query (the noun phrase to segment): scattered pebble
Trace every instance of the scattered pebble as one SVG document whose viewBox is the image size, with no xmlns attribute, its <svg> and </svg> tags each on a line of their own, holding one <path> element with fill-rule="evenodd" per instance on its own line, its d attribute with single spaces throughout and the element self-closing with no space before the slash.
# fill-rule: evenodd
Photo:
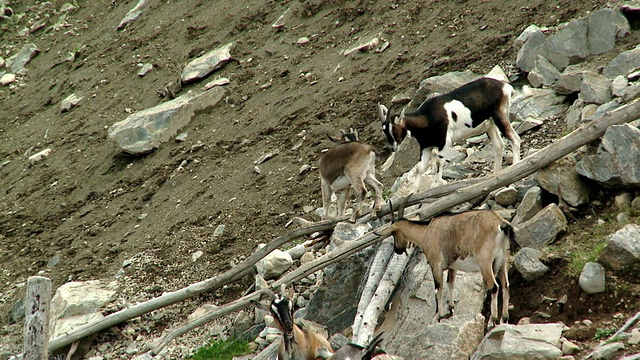
<svg viewBox="0 0 640 360">
<path fill-rule="evenodd" d="M 150 71 L 154 69 L 154 67 L 153 65 L 149 63 L 145 63 L 141 68 L 138 73 L 138 76 L 143 77 Z"/>
<path fill-rule="evenodd" d="M 308 37 L 302 37 L 297 40 L 297 44 L 301 45 L 308 44 L 310 40 L 309 39 Z"/>
<path fill-rule="evenodd" d="M 0 84 L 4 86 L 6 86 L 15 82 L 16 80 L 16 75 L 11 73 L 7 73 L 0 78 Z"/>
</svg>

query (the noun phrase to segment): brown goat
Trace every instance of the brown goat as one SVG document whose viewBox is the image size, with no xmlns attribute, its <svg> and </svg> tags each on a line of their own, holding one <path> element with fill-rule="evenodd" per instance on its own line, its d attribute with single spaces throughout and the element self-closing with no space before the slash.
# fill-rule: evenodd
<svg viewBox="0 0 640 360">
<path fill-rule="evenodd" d="M 372 211 L 372 216 L 376 216 L 376 212 L 380 209 L 382 201 L 382 191 L 383 185 L 375 178 L 375 162 L 376 156 L 373 147 L 357 141 L 347 141 L 334 146 L 321 157 L 319 164 L 323 205 L 323 220 L 329 218 L 329 212 L 331 201 L 331 193 L 335 192 L 338 198 L 338 216 L 343 216 L 351 188 L 356 192 L 357 204 L 350 221 L 355 222 L 361 213 L 363 199 L 366 192 L 365 184 L 371 186 L 376 194 Z"/>
<path fill-rule="evenodd" d="M 496 274 L 499 276 L 503 302 L 500 323 L 506 322 L 508 318 L 509 295 L 508 266 L 509 246 L 514 234 L 510 223 L 492 210 L 474 210 L 457 214 L 440 216 L 427 221 L 411 221 L 403 217 L 404 208 L 411 194 L 405 199 L 398 212 L 398 219 L 392 219 L 392 224 L 377 235 L 394 236 L 394 251 L 399 254 L 404 252 L 410 242 L 419 246 L 423 251 L 432 270 L 436 293 L 437 310 L 434 321 L 444 317 L 449 312 L 442 298 L 443 271 L 448 269 L 448 279 L 449 306 L 453 308 L 453 291 L 456 271 L 480 272 L 484 280 L 486 290 L 491 292 L 491 315 L 487 327 L 492 328 L 498 319 L 498 294 L 499 286 L 495 278 Z"/>
<path fill-rule="evenodd" d="M 279 297 L 272 292 L 268 292 L 271 302 L 269 307 L 261 303 L 254 302 L 255 305 L 271 313 L 283 334 L 278 353 L 278 360 L 309 360 L 328 359 L 333 355 L 333 351 L 327 339 L 322 335 L 301 327 L 294 322 L 292 296 L 292 290 L 288 295 L 284 283 L 281 288 L 281 293 Z"/>
</svg>

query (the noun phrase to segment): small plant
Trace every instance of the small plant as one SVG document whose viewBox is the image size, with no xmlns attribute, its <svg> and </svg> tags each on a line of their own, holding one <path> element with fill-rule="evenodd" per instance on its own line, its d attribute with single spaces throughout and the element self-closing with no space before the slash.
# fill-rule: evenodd
<svg viewBox="0 0 640 360">
<path fill-rule="evenodd" d="M 616 332 L 616 328 L 597 328 L 594 336 L 594 340 L 598 341 L 603 340 L 608 338 Z"/>
<path fill-rule="evenodd" d="M 230 360 L 234 357 L 244 355 L 250 352 L 249 343 L 243 340 L 227 340 L 223 341 L 215 341 L 206 346 L 200 348 L 188 359 L 199 360 Z"/>
<path fill-rule="evenodd" d="M 591 262 L 595 262 L 599 254 L 603 250 L 607 243 L 603 241 L 602 243 L 596 244 L 591 247 L 587 247 L 583 249 L 577 249 L 571 253 L 568 268 L 570 275 L 577 277 L 579 276 L 586 263 Z"/>
</svg>

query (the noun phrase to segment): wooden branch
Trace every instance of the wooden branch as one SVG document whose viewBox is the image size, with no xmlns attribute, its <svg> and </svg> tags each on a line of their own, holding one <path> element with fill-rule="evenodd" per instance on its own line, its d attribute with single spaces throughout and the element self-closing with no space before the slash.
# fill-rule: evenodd
<svg viewBox="0 0 640 360">
<path fill-rule="evenodd" d="M 34 360 L 44 360 L 48 359 L 49 320 L 51 296 L 52 287 L 50 279 L 42 276 L 30 276 L 27 282 L 27 291 L 25 307 L 24 346 L 24 355 L 23 359 Z"/>
<path fill-rule="evenodd" d="M 430 217 L 461 203 L 487 194 L 492 190 L 509 184 L 529 175 L 603 135 L 609 126 L 625 123 L 640 118 L 640 102 L 635 101 L 603 115 L 536 153 L 490 177 L 446 185 L 414 195 L 407 205 L 413 205 L 428 197 L 435 197 L 453 194 L 424 207 L 417 212 L 424 218 Z M 297 238 L 314 232 L 333 229 L 336 223 L 345 220 L 345 216 L 298 229 L 274 240 L 229 271 L 217 276 L 112 314 L 98 321 L 78 328 L 49 342 L 49 350 L 53 351 L 84 337 L 122 322 L 165 306 L 170 305 L 206 291 L 211 291 L 234 281 L 251 272 L 251 267 L 265 256 L 275 249 Z M 276 287 L 283 283 L 289 283 L 307 275 L 300 275 L 308 272 L 312 273 L 331 263 L 338 261 L 349 255 L 365 248 L 380 240 L 378 235 L 368 233 L 358 240 L 346 243 L 332 252 L 306 264 L 278 281 Z M 389 213 L 389 206 L 385 205 L 380 212 L 380 217 Z M 395 199 L 393 206 L 397 207 L 402 199 Z M 369 214 L 358 220 L 362 222 L 370 218 Z M 462 188 L 461 183 L 473 185 Z"/>
<path fill-rule="evenodd" d="M 182 326 L 170 332 L 166 333 L 147 347 L 150 351 L 151 355 L 157 355 L 171 341 L 176 338 L 185 334 L 189 331 L 197 327 L 201 326 L 218 317 L 223 316 L 245 307 L 251 304 L 251 301 L 259 301 L 261 296 L 268 292 L 264 289 L 234 300 L 234 301 L 223 306 L 218 307 L 189 322 Z"/>
<path fill-rule="evenodd" d="M 278 337 L 268 346 L 261 352 L 252 359 L 253 360 L 277 360 L 277 356 L 279 347 L 282 340 L 282 338 Z"/>
<path fill-rule="evenodd" d="M 616 339 L 621 333 L 625 331 L 640 319 L 640 312 L 639 312 L 634 315 L 634 316 L 627 320 L 623 326 L 615 333 L 602 343 L 600 344 L 602 345 L 610 343 L 614 341 L 616 341 Z"/>
<path fill-rule="evenodd" d="M 270 242 L 263 248 L 250 256 L 232 269 L 220 275 L 188 286 L 182 289 L 165 294 L 161 296 L 109 315 L 102 319 L 75 329 L 50 341 L 49 346 L 50 351 L 54 351 L 73 342 L 89 335 L 105 329 L 117 324 L 158 309 L 184 300 L 204 292 L 214 290 L 239 279 L 243 276 L 252 272 L 252 266 L 271 252 L 277 248 L 299 237 L 321 231 L 333 229 L 337 222 L 345 220 L 349 217 L 345 217 L 319 222 L 312 225 L 295 230 Z"/>
</svg>

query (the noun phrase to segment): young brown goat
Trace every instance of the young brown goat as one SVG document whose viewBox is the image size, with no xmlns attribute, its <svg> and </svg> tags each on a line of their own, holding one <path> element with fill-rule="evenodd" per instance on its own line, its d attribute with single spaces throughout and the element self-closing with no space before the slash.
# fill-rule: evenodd
<svg viewBox="0 0 640 360">
<path fill-rule="evenodd" d="M 382 184 L 375 178 L 375 163 L 376 155 L 372 146 L 356 141 L 343 142 L 333 147 L 321 157 L 319 164 L 323 205 L 323 220 L 329 218 L 329 212 L 331 201 L 331 193 L 335 192 L 338 198 L 338 216 L 343 216 L 351 188 L 355 191 L 357 199 L 357 205 L 350 220 L 354 223 L 361 214 L 362 202 L 366 192 L 365 184 L 373 188 L 375 195 L 374 205 L 372 211 L 373 217 L 380 208 L 382 201 Z"/>
<path fill-rule="evenodd" d="M 328 359 L 333 355 L 333 351 L 327 339 L 322 335 L 301 327 L 294 322 L 293 312 L 292 293 L 288 295 L 284 283 L 281 288 L 281 294 L 278 296 L 272 292 L 268 292 L 271 302 L 269 308 L 262 303 L 254 302 L 255 305 L 271 313 L 283 334 L 278 353 L 278 360 L 309 360 Z"/>
<path fill-rule="evenodd" d="M 495 278 L 496 274 L 499 276 L 503 302 L 500 323 L 506 322 L 508 318 L 509 295 L 508 266 L 509 246 L 514 234 L 511 224 L 492 210 L 474 210 L 457 214 L 440 216 L 427 221 L 411 221 L 403 217 L 404 208 L 411 195 L 408 195 L 398 211 L 398 219 L 392 219 L 392 224 L 378 235 L 394 237 L 394 249 L 397 254 L 403 253 L 410 242 L 419 246 L 423 251 L 432 270 L 436 293 L 437 310 L 434 321 L 439 320 L 449 312 L 443 299 L 443 272 L 448 269 L 448 299 L 449 307 L 453 308 L 453 291 L 456 271 L 480 272 L 484 280 L 486 290 L 491 292 L 491 315 L 487 327 L 492 328 L 498 319 L 498 294 L 499 286 Z"/>
</svg>

